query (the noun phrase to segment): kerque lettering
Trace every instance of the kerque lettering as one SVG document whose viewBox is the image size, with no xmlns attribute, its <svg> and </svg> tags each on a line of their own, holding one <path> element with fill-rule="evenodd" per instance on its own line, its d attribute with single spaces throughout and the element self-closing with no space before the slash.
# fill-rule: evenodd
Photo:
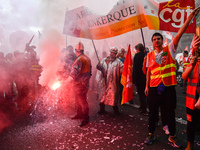
<svg viewBox="0 0 200 150">
<path fill-rule="evenodd" d="M 135 8 L 134 10 L 134 6 L 129 6 L 131 7 L 128 7 L 119 11 L 114 12 L 113 14 L 109 14 L 105 16 L 100 17 L 93 19 L 87 21 L 89 27 L 99 26 L 105 24 L 112 22 L 117 20 L 120 21 L 124 18 L 128 16 L 130 16 L 136 13 Z"/>
<path fill-rule="evenodd" d="M 188 18 L 189 15 L 192 11 L 193 10 L 189 8 L 192 8 L 188 6 L 187 8 L 189 9 L 175 9 L 174 11 L 170 8 L 166 8 L 161 11 L 159 15 L 159 16 L 161 19 L 162 20 L 166 23 L 170 23 L 168 22 L 172 21 L 176 23 L 171 23 L 172 26 L 176 28 L 180 28 L 184 23 L 185 12 Z M 171 14 L 168 16 L 165 15 L 166 11 L 167 12 Z M 181 16 L 180 18 L 177 18 L 179 12 Z"/>
</svg>

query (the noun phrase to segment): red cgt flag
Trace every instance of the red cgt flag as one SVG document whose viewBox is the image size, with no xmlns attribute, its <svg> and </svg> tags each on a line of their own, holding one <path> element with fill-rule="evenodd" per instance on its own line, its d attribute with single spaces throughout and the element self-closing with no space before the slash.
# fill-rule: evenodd
<svg viewBox="0 0 200 150">
<path fill-rule="evenodd" d="M 122 98 L 121 105 L 127 102 L 128 102 L 133 99 L 133 90 L 132 75 L 132 63 L 131 54 L 130 45 L 129 43 L 128 50 L 125 60 L 121 79 L 121 83 L 123 86 Z"/>
</svg>

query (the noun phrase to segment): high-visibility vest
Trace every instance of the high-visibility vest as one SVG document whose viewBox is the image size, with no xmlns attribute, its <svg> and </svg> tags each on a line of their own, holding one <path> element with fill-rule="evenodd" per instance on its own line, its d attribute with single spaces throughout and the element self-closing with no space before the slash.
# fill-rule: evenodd
<svg viewBox="0 0 200 150">
<path fill-rule="evenodd" d="M 186 67 L 190 62 L 190 57 L 189 55 L 187 61 L 185 57 L 183 57 L 183 70 L 184 72 Z"/>
<path fill-rule="evenodd" d="M 38 72 L 42 72 L 42 66 L 38 64 L 40 63 L 37 63 L 40 61 L 36 59 L 31 61 L 30 60 L 29 66 L 29 70 L 32 71 Z"/>
<path fill-rule="evenodd" d="M 169 46 L 165 46 L 163 50 L 162 62 L 163 63 L 159 64 L 154 60 L 156 59 L 155 55 L 155 51 L 150 52 L 148 55 L 148 59 L 150 63 L 149 68 L 151 73 L 150 78 L 150 87 L 156 87 L 160 84 L 162 83 L 166 86 L 170 86 L 175 85 L 177 84 L 176 77 L 176 62 L 171 55 L 171 53 L 169 49 Z"/>
<path fill-rule="evenodd" d="M 33 64 L 33 66 L 32 64 L 30 70 L 34 71 L 38 71 L 41 72 L 42 70 L 42 66 L 37 64 Z"/>
<path fill-rule="evenodd" d="M 38 60 L 33 60 L 35 61 L 32 60 L 29 65 L 30 75 L 33 76 L 38 76 L 39 77 L 42 71 L 42 67 L 43 66 L 39 65 Z"/>
<path fill-rule="evenodd" d="M 197 87 L 199 80 L 198 65 L 196 64 L 190 75 L 188 79 L 187 89 L 186 96 L 186 107 L 192 110 L 196 109 L 195 108 L 194 106 L 196 102 L 196 97 Z"/>
<path fill-rule="evenodd" d="M 82 68 L 80 74 L 89 73 L 91 73 L 91 60 L 88 58 L 90 57 L 88 57 L 84 54 L 80 55 L 77 59 L 78 59 L 83 63 Z M 76 59 L 75 62 L 77 61 Z"/>
</svg>

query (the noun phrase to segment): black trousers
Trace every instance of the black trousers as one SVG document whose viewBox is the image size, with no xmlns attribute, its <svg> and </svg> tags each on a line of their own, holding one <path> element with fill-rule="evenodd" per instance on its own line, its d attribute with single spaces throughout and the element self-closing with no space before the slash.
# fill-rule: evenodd
<svg viewBox="0 0 200 150">
<path fill-rule="evenodd" d="M 198 109 L 192 110 L 188 108 L 186 109 L 187 111 L 187 116 L 188 114 L 191 118 L 191 121 L 190 119 L 188 120 L 187 121 L 187 140 L 192 143 L 194 142 L 195 136 L 195 132 L 197 128 L 198 121 L 200 118 L 200 110 Z"/>
<path fill-rule="evenodd" d="M 139 97 L 140 104 L 140 108 L 142 112 L 146 113 L 147 109 L 147 99 L 145 93 L 144 94 L 145 88 L 137 86 L 136 86 Z"/>
<path fill-rule="evenodd" d="M 175 135 L 176 130 L 175 117 L 176 99 L 176 93 L 175 86 L 168 86 L 170 87 L 165 87 L 165 91 L 160 94 L 158 92 L 157 87 L 150 87 L 149 90 L 148 100 L 149 110 L 149 114 L 148 127 L 149 133 L 154 133 L 155 129 L 155 124 L 158 119 L 159 108 L 159 106 L 162 111 L 161 112 L 162 117 L 166 122 L 169 128 L 170 135 Z"/>
</svg>

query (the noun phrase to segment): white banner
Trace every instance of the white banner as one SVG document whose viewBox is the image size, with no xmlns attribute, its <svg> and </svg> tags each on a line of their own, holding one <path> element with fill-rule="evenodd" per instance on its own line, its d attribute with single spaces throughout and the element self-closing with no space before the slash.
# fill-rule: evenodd
<svg viewBox="0 0 200 150">
<path fill-rule="evenodd" d="M 127 32 L 148 26 L 149 29 L 177 32 L 184 22 L 187 17 L 194 8 L 194 0 L 190 1 L 184 1 L 184 3 L 181 3 L 181 0 L 167 1 L 168 2 L 158 3 L 153 0 L 120 0 L 107 15 L 101 16 L 95 15 L 92 11 L 87 8 L 83 6 L 66 12 L 65 21 L 63 32 L 64 34 L 79 37 L 91 39 L 103 39 L 123 34 Z M 195 33 L 196 21 L 192 21 L 194 22 L 189 26 L 189 29 L 185 32 L 191 33 Z"/>
</svg>

